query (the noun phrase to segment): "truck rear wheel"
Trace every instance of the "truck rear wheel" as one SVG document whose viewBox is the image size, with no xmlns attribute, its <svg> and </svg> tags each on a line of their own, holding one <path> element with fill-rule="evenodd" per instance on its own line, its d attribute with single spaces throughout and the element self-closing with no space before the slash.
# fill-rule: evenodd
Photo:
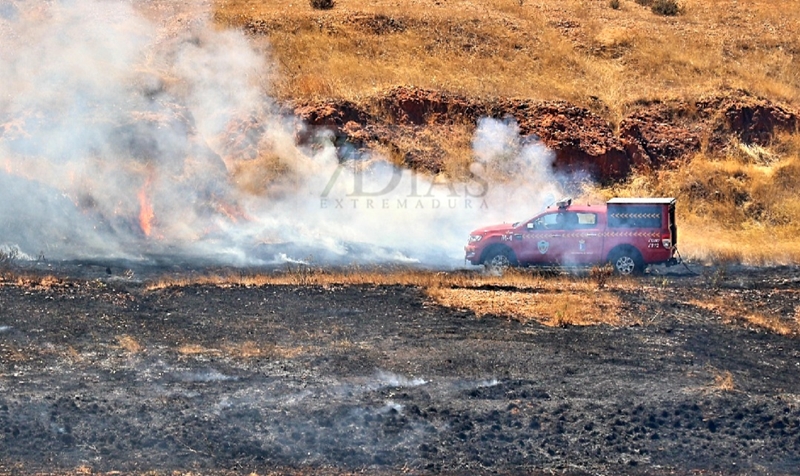
<svg viewBox="0 0 800 476">
<path fill-rule="evenodd" d="M 504 246 L 500 246 L 489 250 L 483 262 L 487 270 L 494 271 L 504 271 L 510 267 L 518 265 L 517 264 L 516 256 L 512 250 Z"/>
<path fill-rule="evenodd" d="M 615 250 L 609 255 L 609 262 L 613 267 L 615 272 L 623 276 L 638 275 L 642 274 L 644 271 L 644 262 L 640 253 L 636 249 L 626 247 Z"/>
</svg>

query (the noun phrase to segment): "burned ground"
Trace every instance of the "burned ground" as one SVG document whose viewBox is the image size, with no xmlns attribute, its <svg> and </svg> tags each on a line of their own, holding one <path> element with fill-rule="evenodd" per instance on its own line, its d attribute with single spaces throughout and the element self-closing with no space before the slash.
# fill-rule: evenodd
<svg viewBox="0 0 800 476">
<path fill-rule="evenodd" d="M 796 321 L 800 298 L 796 269 L 747 270 L 692 276 L 650 275 L 619 291 L 626 313 L 638 317 L 641 326 L 548 327 L 532 322 L 524 324 L 504 316 L 476 318 L 474 313 L 435 306 L 418 288 L 399 286 L 187 286 L 150 290 L 142 283 L 113 277 L 79 280 L 50 279 L 36 285 L 4 285 L 0 294 L 0 472 L 143 471 L 280 471 L 310 473 L 450 473 L 683 474 L 696 470 L 708 474 L 792 474 L 800 463 L 800 342 L 795 334 L 781 336 L 691 303 L 710 297 L 741 301 L 790 322 Z"/>
</svg>

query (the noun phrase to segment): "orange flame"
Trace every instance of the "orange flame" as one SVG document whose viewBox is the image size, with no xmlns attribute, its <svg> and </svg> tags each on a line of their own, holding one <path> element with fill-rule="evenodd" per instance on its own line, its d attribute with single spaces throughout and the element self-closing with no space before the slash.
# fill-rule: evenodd
<svg viewBox="0 0 800 476">
<path fill-rule="evenodd" d="M 220 201 L 216 203 L 215 208 L 217 212 L 221 213 L 227 217 L 230 221 L 237 224 L 240 220 L 251 221 L 251 220 L 247 215 L 237 204 L 233 203 L 229 203 Z"/>
<path fill-rule="evenodd" d="M 139 225 L 144 234 L 149 237 L 151 235 L 153 223 L 155 216 L 148 192 L 151 182 L 151 178 L 149 175 L 147 179 L 137 195 L 140 207 L 139 216 Z"/>
</svg>

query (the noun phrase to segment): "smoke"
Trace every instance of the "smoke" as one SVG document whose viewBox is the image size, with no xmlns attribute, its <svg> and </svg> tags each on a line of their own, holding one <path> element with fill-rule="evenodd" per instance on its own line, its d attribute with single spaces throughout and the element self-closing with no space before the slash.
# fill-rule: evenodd
<svg viewBox="0 0 800 476">
<path fill-rule="evenodd" d="M 0 98 L 0 198 L 6 206 L 0 209 L 0 244 L 31 256 L 45 255 L 49 258 L 119 258 L 143 260 L 176 259 L 235 265 L 257 265 L 276 262 L 365 263 L 416 263 L 447 268 L 463 263 L 463 247 L 468 231 L 485 224 L 528 218 L 561 193 L 551 169 L 554 154 L 536 142 L 523 143 L 514 121 L 481 120 L 475 133 L 472 178 L 460 183 L 442 181 L 394 167 L 375 154 L 366 152 L 343 164 L 333 139 L 321 133 L 310 147 L 299 147 L 297 137 L 308 132 L 298 120 L 280 113 L 265 89 L 273 75 L 265 51 L 258 51 L 237 31 L 219 31 L 195 17 L 165 16 L 158 24 L 148 19 L 131 3 L 120 1 L 72 0 L 60 2 L 0 3 L 0 73 L 4 93 Z"/>
</svg>

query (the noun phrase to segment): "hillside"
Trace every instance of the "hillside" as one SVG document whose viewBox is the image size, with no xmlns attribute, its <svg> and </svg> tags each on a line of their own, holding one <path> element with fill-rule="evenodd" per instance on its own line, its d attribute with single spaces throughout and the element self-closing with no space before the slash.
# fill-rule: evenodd
<svg viewBox="0 0 800 476">
<path fill-rule="evenodd" d="M 798 67 L 800 11 L 793 2 L 684 1 L 677 16 L 656 15 L 644 2 L 622 0 L 616 9 L 608 1 L 450 1 L 436 0 L 360 2 L 341 0 L 331 10 L 315 10 L 306 2 L 231 0 L 215 2 L 212 15 L 218 27 L 241 29 L 272 60 L 274 76 L 263 87 L 314 126 L 335 129 L 338 139 L 382 152 L 394 163 L 431 174 L 460 178 L 469 175 L 476 122 L 483 116 L 515 118 L 521 134 L 537 137 L 556 152 L 555 167 L 570 174 L 563 182 L 571 193 L 597 198 L 613 195 L 673 195 L 680 198 L 684 254 L 695 259 L 757 263 L 789 263 L 800 259 L 795 240 L 800 209 L 793 191 L 800 180 L 797 136 L 800 81 Z M 573 181 L 572 173 L 586 170 L 602 187 L 587 186 L 584 174 Z"/>
<path fill-rule="evenodd" d="M 474 0 L 338 1 L 332 10 L 314 10 L 303 0 L 227 0 L 214 3 L 214 18 L 218 25 L 245 28 L 256 41 L 268 42 L 279 73 L 274 92 L 283 99 L 331 98 L 357 100 L 399 84 L 446 90 L 470 96 L 497 96 L 568 100 L 576 104 L 610 109 L 611 119 L 619 118 L 629 104 L 643 100 L 697 97 L 738 88 L 779 101 L 800 101 L 800 79 L 796 69 L 800 43 L 796 33 L 800 24 L 800 12 L 793 1 L 753 2 L 694 0 L 682 1 L 683 13 L 673 17 L 660 16 L 633 0 L 622 0 L 618 9 L 613 9 L 607 0 L 577 1 Z"/>
</svg>

